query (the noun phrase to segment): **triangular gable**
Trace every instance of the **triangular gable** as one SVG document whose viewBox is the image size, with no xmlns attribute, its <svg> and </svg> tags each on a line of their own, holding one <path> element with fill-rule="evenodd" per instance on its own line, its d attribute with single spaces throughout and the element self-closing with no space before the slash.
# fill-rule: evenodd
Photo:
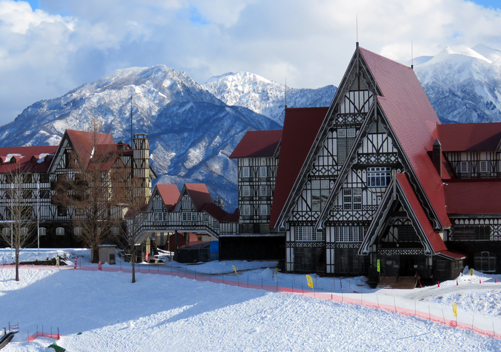
<svg viewBox="0 0 501 352">
<path fill-rule="evenodd" d="M 426 198 L 421 199 L 422 204 L 429 204 L 426 209 L 436 214 L 429 214 L 430 218 L 437 218 L 441 222 L 434 227 L 452 226 L 445 210 L 445 198 L 441 179 L 427 153 L 433 149 L 433 143 L 437 137 L 437 126 L 440 122 L 436 114 L 412 68 L 400 64 L 360 47 L 361 55 L 368 66 L 382 93 L 377 99 L 407 159 L 412 167 L 409 172 L 415 175 L 415 186 L 422 189 L 422 193 Z"/>
<path fill-rule="evenodd" d="M 186 195 L 188 196 L 194 209 L 198 211 L 202 210 L 203 205 L 207 203 L 213 203 L 212 199 L 207 188 L 205 184 L 197 184 L 187 183 L 186 185 L 185 183 L 178 199 L 175 209 L 175 211 L 179 211 L 183 206 L 182 202 Z"/>
<path fill-rule="evenodd" d="M 305 124 L 303 127 L 304 133 L 316 133 L 305 157 L 303 153 L 298 154 L 296 158 L 302 158 L 292 164 L 301 165 L 300 169 L 287 177 L 295 177 L 290 183 L 293 184 L 287 187 L 287 193 L 281 196 L 286 197 L 278 203 L 274 201 L 270 223 L 270 227 L 281 227 L 285 218 L 292 208 L 300 195 L 306 181 L 306 177 L 312 168 L 315 162 L 315 158 L 322 146 L 324 140 L 328 134 L 338 109 L 342 105 L 351 99 L 348 96 L 350 89 L 365 88 L 371 95 L 367 101 L 373 102 L 372 96 L 374 92 L 379 93 L 379 88 L 373 79 L 367 66 L 361 58 L 357 42 L 357 48 L 351 60 L 330 106 L 327 111 L 319 128 Z M 284 132 L 281 144 L 281 152 L 278 167 L 280 171 L 282 161 L 285 138 L 286 126 L 284 121 Z M 364 105 L 364 111 L 368 112 L 372 106 Z M 279 186 L 278 173 L 276 185 Z M 275 190 L 275 197 L 278 195 Z"/>
<path fill-rule="evenodd" d="M 171 211 L 175 206 L 180 196 L 180 192 L 176 185 L 170 184 L 156 184 L 153 193 L 154 195 L 156 191 L 160 195 L 167 210 Z"/>
<path fill-rule="evenodd" d="M 71 147 L 79 161 L 83 163 L 82 167 L 87 167 L 91 159 L 94 155 L 102 155 L 111 151 L 116 150 L 116 146 L 111 135 L 107 134 L 72 130 L 66 130 L 60 142 L 49 170 L 53 173 L 64 156 L 64 153 L 68 147 Z"/>
<path fill-rule="evenodd" d="M 439 234 L 436 233 L 431 225 L 425 212 L 411 186 L 405 174 L 397 173 L 388 188 L 381 202 L 359 250 L 359 255 L 368 255 L 371 247 L 382 231 L 384 231 L 388 223 L 388 217 L 394 203 L 399 201 L 404 209 L 424 247 L 425 254 L 430 255 L 448 250 Z"/>
</svg>

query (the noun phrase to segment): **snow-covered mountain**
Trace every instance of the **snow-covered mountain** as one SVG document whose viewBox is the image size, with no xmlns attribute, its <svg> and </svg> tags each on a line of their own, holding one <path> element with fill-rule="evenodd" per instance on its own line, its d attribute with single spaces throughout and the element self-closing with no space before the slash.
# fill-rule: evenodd
<svg viewBox="0 0 501 352">
<path fill-rule="evenodd" d="M 132 97 L 133 133 L 149 133 L 152 165 L 159 176 L 159 183 L 205 182 L 213 195 L 224 197 L 228 211 L 234 209 L 237 203 L 236 172 L 235 162 L 228 157 L 247 130 L 280 129 L 280 125 L 268 118 L 243 107 L 226 105 L 184 73 L 178 72 L 161 65 L 149 68 L 130 68 L 117 71 L 95 82 L 81 86 L 58 98 L 36 102 L 27 108 L 12 122 L 0 128 L 0 146 L 57 144 L 66 129 L 85 130 L 89 128 L 89 121 L 94 118 L 103 123 L 104 131 L 110 133 L 116 141 L 130 142 L 130 125 L 131 95 Z"/>
<path fill-rule="evenodd" d="M 488 122 L 501 121 L 501 51 L 480 44 L 472 48 L 462 47 L 454 48 L 446 47 L 438 54 L 421 65 L 415 67 L 415 71 L 437 114 L 443 123 L 472 122 Z"/>
<path fill-rule="evenodd" d="M 288 107 L 312 107 L 329 106 L 333 98 L 337 88 L 331 85 L 316 89 L 304 89 L 290 88 L 276 82 L 269 80 L 258 75 L 246 72 L 239 72 L 237 73 L 229 73 L 219 76 L 213 77 L 204 84 L 204 87 L 222 101 L 231 106 L 243 106 L 255 112 L 266 116 L 270 118 L 281 125 L 283 125 L 285 108 L 285 102 Z"/>
</svg>

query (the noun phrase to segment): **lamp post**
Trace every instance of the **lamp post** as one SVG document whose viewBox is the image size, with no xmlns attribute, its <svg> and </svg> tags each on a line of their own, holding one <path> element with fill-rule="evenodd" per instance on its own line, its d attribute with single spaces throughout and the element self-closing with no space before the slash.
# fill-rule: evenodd
<svg viewBox="0 0 501 352">
<path fill-rule="evenodd" d="M 40 189 L 40 180 L 37 180 L 37 243 L 38 247 L 37 254 L 39 253 L 40 247 L 40 241 L 39 224 L 39 213 L 40 209 L 39 207 Z"/>
</svg>

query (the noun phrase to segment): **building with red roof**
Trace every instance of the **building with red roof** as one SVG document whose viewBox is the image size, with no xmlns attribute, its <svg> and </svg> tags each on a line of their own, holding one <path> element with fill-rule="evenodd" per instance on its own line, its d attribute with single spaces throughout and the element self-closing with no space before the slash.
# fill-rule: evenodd
<svg viewBox="0 0 501 352">
<path fill-rule="evenodd" d="M 102 133 L 66 130 L 58 146 L 6 147 L 0 148 L 0 220 L 3 224 L 3 233 L 9 231 L 13 209 L 21 204 L 30 212 L 25 215 L 38 224 L 38 236 L 35 225 L 29 228 L 35 238 L 39 237 L 39 243 L 43 247 L 78 246 L 83 244 L 82 237 L 81 221 L 86 218 L 86 211 L 77 207 L 78 197 L 71 196 L 65 197 L 69 190 L 76 192 L 77 187 L 91 189 L 85 174 L 95 173 L 100 175 L 103 199 L 118 199 L 117 191 L 123 188 L 112 186 L 108 182 L 119 170 L 123 170 L 124 185 L 130 184 L 130 164 L 134 162 L 134 176 L 139 179 L 140 187 L 135 187 L 133 192 L 147 204 L 151 193 L 151 179 L 157 177 L 149 165 L 149 146 L 147 136 L 140 134 L 133 136 L 134 148 L 121 142 L 115 143 L 111 135 Z M 110 202 L 110 212 L 119 222 L 123 220 L 122 204 Z M 104 225 L 100 226 L 103 232 L 110 232 L 112 228 Z M 23 192 L 12 192 L 19 187 Z"/>
<path fill-rule="evenodd" d="M 261 197 L 243 188 L 250 176 L 254 186 L 259 187 L 259 178 L 252 179 L 252 172 L 258 172 L 258 164 L 250 162 L 268 156 L 277 160 L 276 178 L 271 191 L 272 205 L 269 219 L 270 233 L 283 236 L 282 246 L 285 250 L 285 270 L 289 272 L 313 272 L 330 275 L 368 275 L 372 283 L 377 283 L 380 275 L 409 276 L 417 275 L 429 282 L 454 278 L 466 264 L 485 271 L 501 271 L 501 202 L 501 166 L 500 159 L 501 123 L 442 125 L 412 69 L 357 46 L 330 107 L 321 108 L 286 109 L 284 125 L 279 141 L 272 143 L 263 130 L 245 136 L 232 155 L 239 163 L 240 235 L 266 232 L 251 226 L 261 221 L 247 215 L 255 213 Z M 243 210 L 249 203 L 253 208 Z"/>
</svg>

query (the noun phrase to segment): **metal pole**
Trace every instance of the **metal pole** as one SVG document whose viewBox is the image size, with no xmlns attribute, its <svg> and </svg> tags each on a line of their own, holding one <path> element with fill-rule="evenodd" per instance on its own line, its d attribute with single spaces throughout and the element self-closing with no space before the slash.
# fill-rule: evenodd
<svg viewBox="0 0 501 352">
<path fill-rule="evenodd" d="M 37 240 L 38 248 L 37 253 L 39 253 L 40 247 L 40 241 L 39 224 L 39 209 L 40 211 L 39 205 L 40 187 L 40 180 L 37 180 Z"/>
</svg>

